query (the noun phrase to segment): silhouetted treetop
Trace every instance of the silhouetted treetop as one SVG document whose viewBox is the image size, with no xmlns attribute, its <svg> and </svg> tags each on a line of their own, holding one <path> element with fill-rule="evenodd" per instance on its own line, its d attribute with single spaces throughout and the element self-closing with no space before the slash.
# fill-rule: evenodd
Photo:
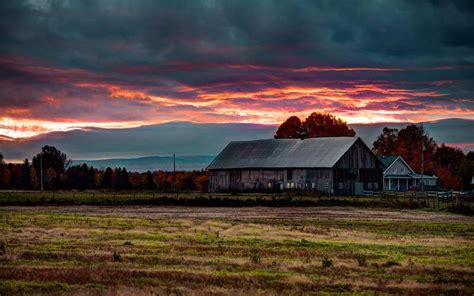
<svg viewBox="0 0 474 296">
<path fill-rule="evenodd" d="M 289 117 L 285 122 L 280 125 L 276 133 L 275 138 L 294 138 L 307 137 L 311 138 L 320 137 L 340 137 L 347 136 L 352 137 L 356 135 L 355 131 L 347 125 L 347 123 L 341 119 L 331 114 L 314 112 L 302 122 L 298 117 L 294 116 Z"/>
</svg>

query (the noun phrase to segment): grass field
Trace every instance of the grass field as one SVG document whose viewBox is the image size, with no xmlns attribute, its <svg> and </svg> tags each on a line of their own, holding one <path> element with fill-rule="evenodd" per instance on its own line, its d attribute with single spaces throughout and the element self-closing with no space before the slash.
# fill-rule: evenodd
<svg viewBox="0 0 474 296">
<path fill-rule="evenodd" d="M 474 218 L 443 212 L 430 212 L 413 210 L 369 209 L 346 207 L 257 207 L 233 208 L 126 206 L 40 206 L 32 207 L 10 206 L 0 207 L 0 239 L 4 244 L 4 251 L 0 258 L 0 295 L 46 293 L 88 295 L 102 294 L 255 294 L 348 293 L 371 294 L 381 293 L 408 294 L 457 294 L 472 295 L 474 291 Z"/>
</svg>

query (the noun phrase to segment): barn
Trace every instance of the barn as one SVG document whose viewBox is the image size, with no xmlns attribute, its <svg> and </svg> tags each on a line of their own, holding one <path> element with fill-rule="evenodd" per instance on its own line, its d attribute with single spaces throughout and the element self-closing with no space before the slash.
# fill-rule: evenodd
<svg viewBox="0 0 474 296">
<path fill-rule="evenodd" d="M 299 190 L 327 194 L 346 195 L 359 194 L 365 191 L 377 191 L 383 189 L 383 164 L 359 137 L 325 137 L 323 138 L 291 139 L 268 139 L 248 141 L 237 141 L 229 143 L 207 168 L 209 173 L 209 192 L 250 191 L 274 191 Z"/>
</svg>

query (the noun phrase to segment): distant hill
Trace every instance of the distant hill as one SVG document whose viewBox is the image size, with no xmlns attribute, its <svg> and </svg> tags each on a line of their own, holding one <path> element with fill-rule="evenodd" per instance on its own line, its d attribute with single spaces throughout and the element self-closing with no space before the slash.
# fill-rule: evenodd
<svg viewBox="0 0 474 296">
<path fill-rule="evenodd" d="M 230 141 L 239 140 L 249 140 L 267 138 L 272 138 L 277 128 L 277 125 L 246 124 L 232 123 L 215 123 L 205 124 L 186 122 L 171 122 L 160 124 L 121 129 L 108 129 L 92 128 L 62 132 L 53 132 L 30 138 L 16 140 L 0 138 L 0 150 L 7 160 L 19 160 L 32 157 L 45 145 L 51 145 L 55 146 L 67 154 L 70 159 L 116 159 L 121 159 L 122 164 L 126 159 L 133 158 L 141 159 L 145 155 L 152 155 L 169 156 L 175 153 L 180 157 L 185 156 L 194 156 L 199 157 L 203 155 L 210 156 L 217 155 Z M 433 138 L 439 143 L 446 143 L 460 147 L 465 151 L 474 150 L 474 120 L 458 119 L 449 119 L 422 123 Z M 375 124 L 355 124 L 351 125 L 362 139 L 370 146 L 385 126 L 400 128 L 404 127 L 408 123 L 377 123 Z"/>
<path fill-rule="evenodd" d="M 131 158 L 125 159 L 121 158 L 115 159 L 89 160 L 74 160 L 72 165 L 79 165 L 86 164 L 98 168 L 104 169 L 108 167 L 114 168 L 115 167 L 124 167 L 130 171 L 142 172 L 160 170 L 169 171 L 173 170 L 173 156 L 147 156 L 149 157 Z M 185 171 L 205 169 L 214 158 L 214 156 L 202 155 L 196 155 L 192 156 L 176 156 L 176 170 L 185 170 Z"/>
</svg>

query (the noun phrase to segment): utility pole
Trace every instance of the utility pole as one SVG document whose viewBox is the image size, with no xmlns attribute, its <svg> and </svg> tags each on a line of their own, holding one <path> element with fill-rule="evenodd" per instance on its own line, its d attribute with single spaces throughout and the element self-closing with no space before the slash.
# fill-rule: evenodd
<svg viewBox="0 0 474 296">
<path fill-rule="evenodd" d="M 174 190 L 176 194 L 176 198 L 178 194 L 177 193 L 177 188 L 176 184 L 177 186 L 176 179 L 176 166 L 175 153 L 173 153 L 173 171 L 174 179 L 173 177 L 174 183 Z"/>
<path fill-rule="evenodd" d="M 422 140 L 421 162 L 421 186 L 420 186 L 423 192 L 424 192 L 424 183 L 423 179 L 424 175 L 424 153 L 425 149 L 426 149 L 424 144 Z"/>
<path fill-rule="evenodd" d="M 42 156 L 42 152 L 40 152 L 40 186 L 42 192 L 43 190 L 43 169 Z"/>
</svg>

